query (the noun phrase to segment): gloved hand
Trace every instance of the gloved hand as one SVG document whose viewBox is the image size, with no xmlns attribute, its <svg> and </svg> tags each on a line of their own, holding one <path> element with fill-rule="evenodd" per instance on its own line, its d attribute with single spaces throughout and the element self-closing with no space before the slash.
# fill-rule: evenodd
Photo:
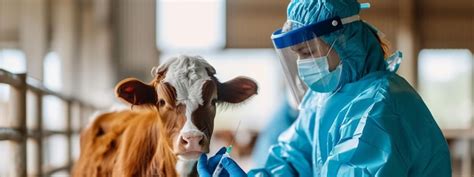
<svg viewBox="0 0 474 177">
<path fill-rule="evenodd" d="M 208 160 L 206 154 L 202 154 L 199 159 L 198 161 L 197 168 L 198 173 L 200 177 L 211 177 L 220 160 L 225 152 L 225 147 L 223 147 L 212 157 Z M 238 165 L 235 161 L 229 158 L 223 158 L 222 161 L 221 165 L 223 166 L 223 169 L 220 174 L 219 177 L 246 177 L 247 175 Z"/>
<path fill-rule="evenodd" d="M 223 147 L 212 157 L 208 160 L 207 155 L 203 153 L 200 157 L 198 161 L 197 168 L 198 173 L 200 177 L 212 177 L 212 174 L 217 166 L 222 156 L 225 152 L 226 151 L 225 147 Z M 227 172 L 224 168 L 219 176 L 223 177 L 227 177 L 229 176 Z"/>
</svg>

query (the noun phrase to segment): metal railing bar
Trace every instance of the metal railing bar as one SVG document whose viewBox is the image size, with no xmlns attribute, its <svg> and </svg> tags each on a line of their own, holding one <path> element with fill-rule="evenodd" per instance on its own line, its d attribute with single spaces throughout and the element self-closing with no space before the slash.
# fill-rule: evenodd
<svg viewBox="0 0 474 177">
<path fill-rule="evenodd" d="M 27 132 L 27 136 L 28 138 L 37 139 L 41 137 L 45 138 L 46 137 L 54 135 L 76 135 L 80 134 L 80 130 L 66 131 L 46 130 L 44 130 L 40 135 L 39 132 L 41 131 L 28 129 Z M 0 141 L 9 140 L 15 141 L 19 141 L 23 140 L 24 137 L 20 131 L 14 128 L 10 128 L 0 127 Z"/>
<path fill-rule="evenodd" d="M 72 102 L 80 100 L 79 99 L 67 96 L 58 92 L 53 91 L 44 86 L 44 84 L 39 80 L 35 78 L 31 77 L 26 77 L 27 88 L 36 93 L 39 93 L 45 95 L 52 95 L 60 98 L 65 101 L 70 101 Z M 0 69 L 0 83 L 2 83 L 10 85 L 16 87 L 20 87 L 24 86 L 24 84 L 21 79 L 20 75 L 24 75 L 22 74 L 15 74 L 3 69 Z M 82 104 L 88 107 L 95 107 L 93 106 L 85 103 L 81 101 L 79 101 Z"/>
<path fill-rule="evenodd" d="M 2 83 L 10 85 L 14 87 L 22 87 L 23 85 L 23 83 L 20 77 L 16 74 L 14 74 L 3 69 L 0 69 L 0 83 Z"/>
<path fill-rule="evenodd" d="M 55 173 L 61 171 L 65 170 L 69 170 L 71 166 L 71 164 L 67 164 L 69 165 L 66 165 L 58 167 L 46 167 L 46 170 L 45 168 L 43 176 L 50 176 Z"/>
<path fill-rule="evenodd" d="M 6 128 L 2 127 L 1 129 L 0 127 L 0 141 L 4 140 L 21 141 L 22 141 L 24 137 L 20 131 L 14 128 Z"/>
<path fill-rule="evenodd" d="M 27 138 L 37 139 L 41 137 L 45 138 L 46 137 L 54 135 L 79 135 L 81 132 L 81 130 L 73 130 L 69 131 L 65 130 L 66 131 L 52 130 L 43 130 L 42 132 L 38 130 L 31 129 L 27 129 Z M 14 128 L 12 128 L 0 127 L 0 141 L 7 140 L 17 141 L 21 141 L 24 137 L 20 131 Z"/>
<path fill-rule="evenodd" d="M 66 135 L 64 136 L 71 135 L 75 135 L 80 134 L 80 131 L 78 130 L 67 131 L 49 130 L 43 130 L 41 134 L 40 135 L 38 130 L 33 130 L 29 129 L 27 133 L 28 138 L 37 139 L 41 137 L 44 138 L 46 138 L 53 135 Z"/>
<path fill-rule="evenodd" d="M 84 105 L 86 107 L 91 108 L 95 108 L 96 106 L 87 103 L 77 98 L 68 96 L 55 91 L 51 90 L 44 86 L 44 84 L 39 80 L 31 77 L 27 77 L 27 85 L 28 89 L 35 93 L 45 95 L 49 95 L 57 97 L 66 102 L 74 103 L 77 102 L 80 104 Z"/>
<path fill-rule="evenodd" d="M 39 93 L 45 95 L 51 95 L 59 98 L 62 100 L 66 101 L 75 100 L 72 98 L 57 92 L 51 90 L 44 86 L 44 85 L 41 81 L 31 77 L 28 77 L 27 80 L 28 89 L 32 91 L 32 92 Z"/>
</svg>

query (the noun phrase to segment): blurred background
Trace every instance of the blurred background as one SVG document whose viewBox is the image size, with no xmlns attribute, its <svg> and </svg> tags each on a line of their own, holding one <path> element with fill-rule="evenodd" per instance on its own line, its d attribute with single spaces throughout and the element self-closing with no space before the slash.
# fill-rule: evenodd
<svg viewBox="0 0 474 177">
<path fill-rule="evenodd" d="M 219 111 L 216 118 L 213 150 L 232 141 L 237 123 L 241 120 L 241 126 L 236 137 L 234 156 L 245 169 L 263 163 L 262 151 L 257 149 L 268 146 L 276 138 L 276 134 L 290 124 L 294 118 L 279 61 L 274 52 L 270 38 L 271 33 L 282 26 L 286 19 L 286 6 L 290 0 L 0 0 L 0 76 L 0 177 L 21 176 L 69 176 L 70 167 L 79 154 L 79 131 L 86 126 L 94 112 L 107 110 L 121 105 L 114 96 L 113 88 L 118 81 L 127 77 L 134 77 L 147 81 L 151 80 L 151 68 L 178 54 L 201 55 L 217 69 L 217 77 L 222 81 L 241 75 L 254 78 L 260 86 L 259 94 L 244 104 L 238 105 Z M 474 138 L 473 121 L 473 98 L 474 0 L 393 0 L 389 1 L 363 1 L 372 3 L 372 8 L 361 11 L 361 17 L 383 31 L 391 44 L 392 50 L 402 50 L 404 57 L 399 72 L 418 90 L 434 115 L 451 147 L 454 176 L 474 176 L 472 159 L 474 150 L 472 143 Z M 281 122 L 278 127 L 266 127 L 271 122 Z M 259 138 L 268 140 L 263 143 Z"/>
</svg>

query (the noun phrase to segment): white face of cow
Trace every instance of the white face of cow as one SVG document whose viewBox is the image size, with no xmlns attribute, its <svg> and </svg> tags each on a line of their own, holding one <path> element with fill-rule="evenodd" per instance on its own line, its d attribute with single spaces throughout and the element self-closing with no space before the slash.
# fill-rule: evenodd
<svg viewBox="0 0 474 177">
<path fill-rule="evenodd" d="M 238 77 L 222 84 L 214 77 L 215 69 L 200 57 L 180 56 L 170 60 L 151 72 L 156 78 L 149 84 L 145 84 L 135 79 L 127 79 L 119 83 L 116 89 L 117 96 L 134 105 L 152 105 L 156 107 L 159 112 L 161 118 L 171 147 L 178 158 L 187 161 L 195 161 L 201 153 L 209 151 L 209 141 L 213 131 L 214 119 L 216 111 L 216 104 L 221 102 L 234 103 L 239 103 L 257 93 L 257 84 L 250 79 L 242 77 Z"/>
<path fill-rule="evenodd" d="M 213 79 L 211 73 L 215 73 L 214 68 L 201 58 L 195 57 L 194 58 L 183 56 L 170 62 L 167 66 L 167 71 L 163 80 L 164 83 L 168 83 L 176 92 L 175 105 L 177 107 L 183 107 L 185 121 L 177 136 L 173 141 L 174 150 L 180 159 L 189 160 L 196 160 L 202 152 L 209 152 L 209 139 L 212 134 L 213 124 L 213 120 L 215 115 L 217 96 L 217 89 Z"/>
</svg>

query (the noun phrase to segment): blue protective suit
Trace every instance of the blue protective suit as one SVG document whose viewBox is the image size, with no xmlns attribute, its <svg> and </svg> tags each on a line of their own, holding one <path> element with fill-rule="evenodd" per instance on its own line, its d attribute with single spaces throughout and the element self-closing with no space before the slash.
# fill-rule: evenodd
<svg viewBox="0 0 474 177">
<path fill-rule="evenodd" d="M 267 125 L 264 129 L 266 131 L 261 131 L 259 135 L 256 143 L 252 153 L 252 157 L 254 161 L 256 167 L 263 167 L 266 162 L 261 159 L 267 159 L 268 155 L 268 149 L 274 144 L 278 143 L 278 139 L 279 135 L 291 126 L 296 119 L 298 114 L 297 110 L 290 105 L 289 98 L 286 97 L 283 103 Z"/>
<path fill-rule="evenodd" d="M 294 124 L 279 137 L 279 142 L 270 149 L 268 158 L 263 168 L 251 170 L 249 176 L 351 176 L 392 176 L 396 177 L 407 176 L 451 176 L 450 156 L 447 144 L 440 130 L 422 99 L 406 80 L 395 73 L 386 70 L 387 66 L 383 56 L 383 51 L 376 37 L 376 31 L 364 22 L 360 21 L 345 25 L 343 29 L 321 37 L 326 43 L 331 44 L 336 39 L 345 41 L 334 46 L 341 60 L 343 69 L 341 76 L 340 89 L 330 95 L 308 91 L 302 101 L 298 118 Z M 357 0 L 293 0 L 288 7 L 288 18 L 306 25 L 324 20 L 338 15 L 342 18 L 358 14 L 360 9 Z"/>
<path fill-rule="evenodd" d="M 264 168 L 251 171 L 248 175 L 264 174 L 298 176 L 392 176 L 396 177 L 405 176 L 451 176 L 450 158 L 447 144 L 437 125 L 422 100 L 404 79 L 393 73 L 385 71 L 377 71 L 369 74 L 359 81 L 347 84 L 338 92 L 328 99 L 319 107 L 317 101 L 325 96 L 315 92 L 308 92 L 302 103 L 299 118 L 279 139 L 279 143 L 272 147 Z"/>
</svg>

